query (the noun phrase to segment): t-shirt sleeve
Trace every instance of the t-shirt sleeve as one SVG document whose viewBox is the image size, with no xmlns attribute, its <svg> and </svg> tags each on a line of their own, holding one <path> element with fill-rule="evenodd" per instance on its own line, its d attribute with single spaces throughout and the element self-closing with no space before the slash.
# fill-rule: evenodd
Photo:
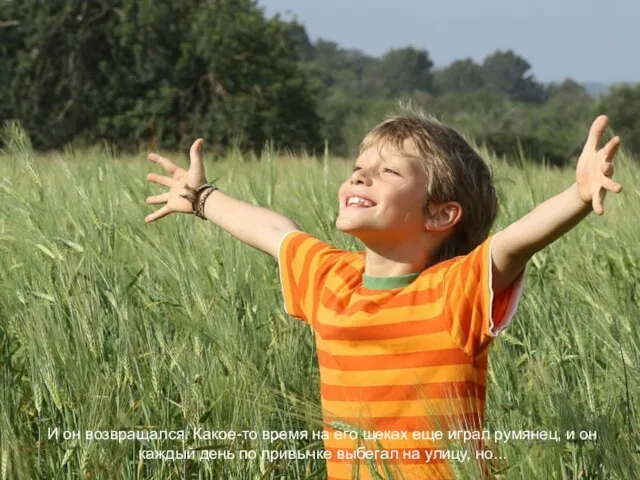
<svg viewBox="0 0 640 480">
<path fill-rule="evenodd" d="M 278 250 L 278 259 L 281 285 L 284 301 L 284 308 L 286 313 L 309 324 L 313 324 L 313 317 L 319 303 L 323 285 L 331 270 L 347 252 L 322 241 L 305 232 L 294 230 L 283 235 Z"/>
<path fill-rule="evenodd" d="M 517 308 L 524 287 L 524 271 L 502 292 L 494 294 L 492 287 L 492 271 L 491 242 L 495 236 L 491 236 L 467 255 L 456 258 L 449 266 L 444 277 L 444 316 L 454 342 L 466 353 L 472 356 L 480 355 L 497 335 L 510 324 Z"/>
</svg>

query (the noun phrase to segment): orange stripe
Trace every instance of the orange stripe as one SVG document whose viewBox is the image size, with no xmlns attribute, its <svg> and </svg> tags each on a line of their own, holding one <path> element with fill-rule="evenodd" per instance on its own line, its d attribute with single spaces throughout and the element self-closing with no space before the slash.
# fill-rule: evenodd
<svg viewBox="0 0 640 480">
<path fill-rule="evenodd" d="M 297 250 L 298 254 L 302 255 L 303 260 L 301 269 L 299 273 L 298 293 L 301 303 L 306 303 L 318 294 L 314 291 L 314 284 L 308 285 L 315 280 L 318 267 L 317 262 L 318 254 L 327 246 L 321 243 L 315 243 L 308 241 L 306 245 L 300 245 Z M 315 309 L 307 313 L 310 317 L 310 320 L 315 317 Z M 316 263 L 315 268 L 312 269 L 312 263 Z"/>
<path fill-rule="evenodd" d="M 433 453 L 431 459 L 427 455 L 427 451 L 433 452 L 440 449 L 434 448 L 399 448 L 397 449 L 390 449 L 398 452 L 398 459 L 394 460 L 390 459 L 386 460 L 390 465 L 394 464 L 409 465 L 423 465 L 440 464 L 445 462 L 445 460 L 438 458 L 433 459 Z M 347 452 L 351 455 L 354 451 L 355 453 L 357 447 L 352 448 L 325 448 L 325 451 L 330 451 L 332 459 L 327 462 L 336 463 L 342 463 L 344 461 L 338 460 L 338 452 L 342 451 L 344 457 Z M 361 469 L 366 467 L 366 462 L 362 460 L 353 459 L 355 460 L 345 460 L 347 464 L 358 462 L 361 464 Z M 419 458 L 411 458 L 413 452 L 419 452 Z M 374 449 L 366 449 L 370 451 Z M 407 458 L 403 457 L 407 454 Z"/>
<path fill-rule="evenodd" d="M 484 242 L 465 257 L 459 258 L 451 266 L 446 283 L 447 293 L 445 315 L 446 321 L 450 326 L 451 334 L 455 344 L 470 354 L 477 351 L 477 345 L 485 325 L 484 310 L 487 298 L 486 293 L 488 289 L 488 273 L 484 265 L 485 255 L 488 251 L 488 243 Z"/>
<path fill-rule="evenodd" d="M 336 326 L 358 326 L 391 325 L 408 321 L 429 320 L 442 320 L 442 314 L 445 308 L 445 301 L 443 297 L 438 298 L 432 303 L 420 305 L 402 306 L 394 306 L 390 293 L 381 293 L 378 298 L 369 298 L 367 302 L 372 303 L 382 304 L 384 310 L 372 315 L 369 308 L 362 307 L 359 311 L 354 311 L 351 315 L 343 314 L 338 314 L 333 311 L 327 310 L 323 303 L 319 315 L 325 325 Z M 355 292 L 348 301 L 353 302 L 358 296 Z M 449 331 L 448 325 L 445 329 L 445 323 L 443 322 L 443 330 Z M 323 293 L 323 295 L 330 295 L 330 293 Z M 351 311 L 351 306 L 347 309 Z"/>
<path fill-rule="evenodd" d="M 485 400 L 485 386 L 471 382 L 439 382 L 416 385 L 403 385 L 360 387 L 346 387 L 321 383 L 321 395 L 324 400 L 347 401 L 396 401 L 426 399 L 430 398 L 473 397 Z"/>
<path fill-rule="evenodd" d="M 383 295 L 382 299 L 388 298 L 391 300 L 380 303 L 371 298 L 364 299 L 360 301 L 355 301 L 352 305 L 348 305 L 348 300 L 353 291 L 349 289 L 342 290 L 345 293 L 337 294 L 329 288 L 323 288 L 322 299 L 322 305 L 335 314 L 350 316 L 356 313 L 363 311 L 371 315 L 378 313 L 383 308 L 391 308 L 406 307 L 419 305 L 423 306 L 435 303 L 442 296 L 442 290 L 440 285 L 429 285 L 424 288 L 416 291 L 415 286 L 403 291 L 404 293 L 394 296 L 388 292 Z"/>
<path fill-rule="evenodd" d="M 347 327 L 328 325 L 316 320 L 316 332 L 326 340 L 385 340 L 406 337 L 411 337 L 435 333 L 443 330 L 443 326 L 441 322 L 436 319 L 431 320 L 425 320 L 411 321 L 387 325 L 381 325 L 354 327 Z"/>
<path fill-rule="evenodd" d="M 339 277 L 344 281 L 342 283 L 333 281 L 329 281 L 327 285 L 331 291 L 340 291 L 346 286 L 353 288 L 359 286 L 356 295 L 365 297 L 372 296 L 380 296 L 382 291 L 377 289 L 369 289 L 361 286 L 364 270 L 365 256 L 365 252 L 350 252 L 353 254 L 346 259 L 345 263 L 340 270 L 336 271 L 337 277 Z M 441 262 L 423 271 L 415 282 L 411 284 L 410 288 L 417 284 L 422 288 L 431 288 L 441 283 L 443 275 L 449 262 Z M 383 291 L 394 296 L 397 292 L 390 291 Z"/>
<path fill-rule="evenodd" d="M 329 340 L 323 339 L 321 335 L 316 335 L 317 349 L 330 352 L 334 355 L 377 355 L 388 354 L 389 352 L 400 353 L 406 353 L 422 351 L 431 351 L 451 348 L 455 347 L 451 339 L 449 332 L 445 331 L 443 326 L 443 331 L 425 335 L 417 335 L 410 338 L 399 338 L 386 340 L 368 341 L 364 341 L 360 339 L 352 340 Z"/>
<path fill-rule="evenodd" d="M 344 439 L 342 436 L 330 437 L 324 440 L 324 449 L 337 449 L 350 450 L 362 447 L 369 450 L 429 449 L 444 449 L 450 446 L 454 446 L 453 441 L 447 442 L 447 434 L 442 434 L 444 439 L 440 440 L 432 440 L 433 432 L 418 432 L 420 439 L 414 439 L 413 436 L 417 432 L 402 431 L 404 432 L 368 432 L 366 438 L 363 436 L 357 439 L 353 439 L 348 436 Z M 389 437 L 384 437 L 386 433 Z M 407 438 L 400 438 L 403 436 Z"/>
<path fill-rule="evenodd" d="M 377 431 L 435 431 L 439 430 L 443 431 L 454 430 L 476 430 L 481 429 L 484 416 L 479 414 L 473 414 L 469 415 L 461 414 L 448 414 L 444 415 L 432 415 L 428 417 L 422 416 L 401 416 L 366 418 L 360 419 L 357 417 L 335 417 L 325 416 L 325 423 L 330 424 L 334 419 L 348 425 L 359 426 L 364 430 Z M 328 425 L 324 429 L 331 433 L 337 430 Z"/>
<path fill-rule="evenodd" d="M 322 406 L 327 415 L 345 417 L 381 417 L 406 415 L 410 416 L 431 415 L 443 415 L 451 413 L 457 413 L 473 415 L 484 408 L 484 401 L 471 397 L 467 398 L 412 400 L 388 402 L 382 401 L 360 402 L 353 402 L 322 400 Z"/>
<path fill-rule="evenodd" d="M 472 291 L 478 288 L 473 272 L 461 261 L 456 277 L 456 281 L 452 286 L 457 292 L 457 300 L 452 300 L 452 305 L 458 305 L 460 310 L 454 312 L 453 320 L 457 321 L 455 327 L 461 330 L 460 334 L 464 341 L 463 345 L 468 345 L 472 324 L 472 314 L 467 312 L 473 304 L 473 300 L 468 293 L 469 287 L 469 282 L 474 282 L 471 284 Z M 472 257 L 468 259 L 470 261 Z"/>
<path fill-rule="evenodd" d="M 450 480 L 456 478 L 451 471 L 447 463 L 434 464 L 416 465 L 407 464 L 396 466 L 390 465 L 390 469 L 396 479 L 409 480 Z M 328 480 L 352 480 L 355 473 L 355 466 L 351 466 L 351 461 L 340 462 L 331 460 L 327 462 Z M 361 464 L 358 473 L 358 480 L 373 480 L 381 477 L 374 477 L 370 472 L 366 464 Z M 381 464 L 375 468 L 383 478 L 388 478 Z"/>
<path fill-rule="evenodd" d="M 297 286 L 293 272 L 294 261 L 296 250 L 295 245 L 299 243 L 304 236 L 304 232 L 298 232 L 294 233 L 287 233 L 280 248 L 285 254 L 283 260 L 284 264 L 280 265 L 283 295 L 288 313 L 294 316 L 303 316 L 299 303 L 300 297 L 298 293 Z"/>
<path fill-rule="evenodd" d="M 418 451 L 422 454 L 426 451 L 441 450 L 466 451 L 473 455 L 472 451 L 484 450 L 484 444 L 480 439 L 466 442 L 461 439 L 449 439 L 447 431 L 441 430 L 441 440 L 433 440 L 433 430 L 420 430 L 416 431 L 399 431 L 385 432 L 377 431 L 378 435 L 373 431 L 363 432 L 363 436 L 353 439 L 349 437 L 337 436 L 336 432 L 327 432 L 329 436 L 324 442 L 324 450 L 351 452 L 359 448 L 368 451 L 395 451 L 402 452 L 403 450 Z M 399 463 L 425 463 L 426 455 L 419 461 L 411 456 L 404 458 L 401 454 L 395 461 Z M 331 459 L 340 461 L 339 457 L 334 454 Z M 384 436 L 390 432 L 389 438 Z M 432 457 L 433 461 L 438 459 Z M 418 438 L 413 437 L 418 434 Z M 344 459 L 344 453 L 341 458 Z"/>
<path fill-rule="evenodd" d="M 383 291 L 390 297 L 390 301 L 383 306 L 404 307 L 409 306 L 414 307 L 421 305 L 433 303 L 442 297 L 442 282 L 444 271 L 441 270 L 439 273 L 428 276 L 424 274 L 418 277 L 414 282 L 398 293 L 398 291 Z M 356 310 L 360 310 L 362 306 L 371 303 L 370 294 L 360 302 L 354 302 L 349 311 Z M 377 291 L 380 296 L 380 290 L 369 290 Z M 370 312 L 375 314 L 378 310 Z"/>
<path fill-rule="evenodd" d="M 338 291 L 346 289 L 350 291 L 356 289 L 361 284 L 363 269 L 359 269 L 354 265 L 357 261 L 357 258 L 352 254 L 345 258 L 345 262 L 339 266 L 341 267 L 335 270 L 335 275 L 328 279 L 325 286 L 334 291 Z"/>
<path fill-rule="evenodd" d="M 412 282 L 409 287 L 414 289 L 414 286 L 419 286 L 418 289 L 427 288 L 432 288 L 435 286 L 440 284 L 451 262 L 449 261 L 443 261 L 421 272 L 417 279 Z M 375 289 L 371 289 L 361 286 L 358 290 L 359 293 L 363 295 L 374 295 L 379 294 L 380 290 Z M 362 275 L 364 272 L 364 255 L 363 258 L 362 266 L 360 270 Z M 359 268 L 360 263 L 356 264 Z"/>
<path fill-rule="evenodd" d="M 487 355 L 477 358 L 475 365 L 468 364 L 392 370 L 364 371 L 343 371 L 320 366 L 320 377 L 323 383 L 347 386 L 376 386 L 399 385 L 454 381 L 465 381 L 472 380 L 477 383 L 486 384 Z"/>
<path fill-rule="evenodd" d="M 467 264 L 470 271 L 470 277 L 464 285 L 467 302 L 472 313 L 467 317 L 463 317 L 462 320 L 468 320 L 468 326 L 462 324 L 467 334 L 467 343 L 464 349 L 468 352 L 477 352 L 479 343 L 482 333 L 484 324 L 488 324 L 489 320 L 486 316 L 489 297 L 487 294 L 489 287 L 489 277 L 487 269 L 489 258 L 485 259 L 485 253 L 488 253 L 488 243 L 484 242 L 475 249 L 472 260 Z"/>
<path fill-rule="evenodd" d="M 318 350 L 317 353 L 319 365 L 323 367 L 344 370 L 342 371 L 359 370 L 380 370 L 427 367 L 432 366 L 455 365 L 468 364 L 472 362 L 472 359 L 459 349 L 446 349 L 448 350 L 430 351 L 399 354 L 377 355 L 345 356 L 338 356 L 322 351 Z M 381 326 L 376 330 L 366 329 L 371 335 L 383 328 Z M 365 327 L 359 330 L 365 331 Z"/>
</svg>

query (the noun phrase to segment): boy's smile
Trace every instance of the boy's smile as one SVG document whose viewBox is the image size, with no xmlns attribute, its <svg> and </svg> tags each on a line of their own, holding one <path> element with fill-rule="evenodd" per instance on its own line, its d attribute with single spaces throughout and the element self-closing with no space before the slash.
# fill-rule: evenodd
<svg viewBox="0 0 640 480">
<path fill-rule="evenodd" d="M 406 239 L 424 232 L 424 219 L 423 212 L 426 184 L 426 174 L 417 161 L 405 157 L 392 146 L 385 145 L 380 151 L 377 147 L 369 148 L 358 157 L 352 175 L 339 189 L 339 199 L 340 207 L 336 225 L 339 230 L 353 235 L 364 241 L 380 240 L 384 237 L 389 239 L 401 236 Z M 413 145 L 407 140 L 406 149 L 412 153 Z"/>
<path fill-rule="evenodd" d="M 358 195 L 355 191 L 351 193 L 347 193 L 346 196 L 345 205 L 348 209 L 350 207 L 365 208 L 370 208 L 376 205 L 372 200 L 362 195 Z"/>
</svg>

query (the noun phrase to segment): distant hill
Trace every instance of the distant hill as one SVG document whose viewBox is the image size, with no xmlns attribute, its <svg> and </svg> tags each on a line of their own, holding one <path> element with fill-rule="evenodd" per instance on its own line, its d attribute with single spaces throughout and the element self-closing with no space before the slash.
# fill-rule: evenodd
<svg viewBox="0 0 640 480">
<path fill-rule="evenodd" d="M 591 96 L 596 97 L 609 92 L 609 86 L 605 84 L 594 82 L 585 82 L 581 84 L 587 91 Z"/>
</svg>

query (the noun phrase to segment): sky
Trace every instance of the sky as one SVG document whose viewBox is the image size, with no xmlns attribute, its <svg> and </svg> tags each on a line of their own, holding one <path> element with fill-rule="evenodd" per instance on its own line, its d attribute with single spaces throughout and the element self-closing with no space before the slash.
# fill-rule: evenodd
<svg viewBox="0 0 640 480">
<path fill-rule="evenodd" d="M 536 79 L 543 82 L 558 82 L 568 78 L 581 82 L 595 82 L 609 84 L 620 82 L 640 83 L 640 34 L 637 29 L 640 18 L 640 0 L 414 0 L 257 0 L 269 18 L 279 12 L 284 19 L 296 18 L 304 24 L 312 42 L 320 38 L 335 42 L 344 48 L 354 48 L 377 57 L 389 49 L 409 46 L 427 50 L 436 68 L 445 66 L 456 60 L 469 57 L 478 62 L 498 49 L 510 49 L 527 60 Z"/>
</svg>

